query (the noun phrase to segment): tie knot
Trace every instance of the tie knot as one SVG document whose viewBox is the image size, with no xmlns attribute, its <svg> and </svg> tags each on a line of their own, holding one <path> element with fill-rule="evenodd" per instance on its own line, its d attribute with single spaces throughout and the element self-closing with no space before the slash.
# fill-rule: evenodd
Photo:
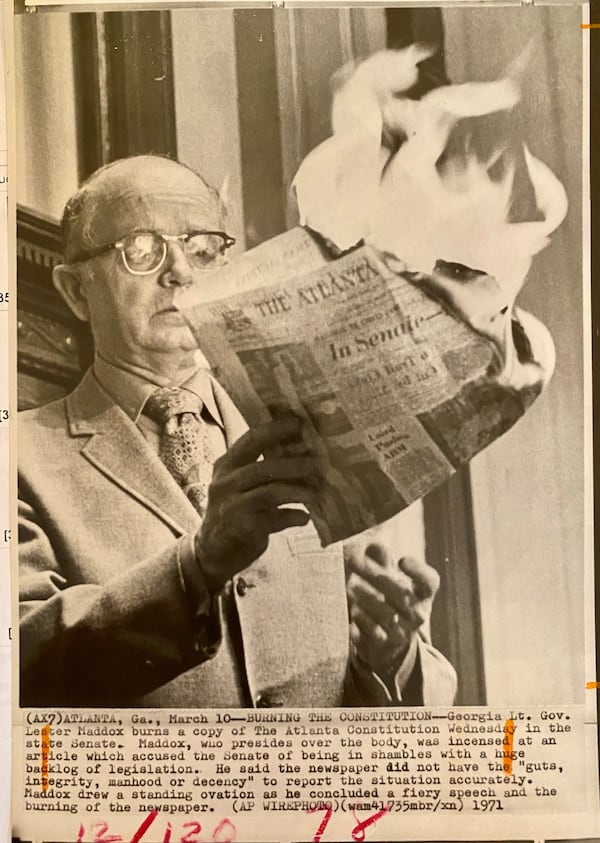
<svg viewBox="0 0 600 843">
<path fill-rule="evenodd" d="M 163 387 L 155 390 L 146 401 L 144 408 L 144 414 L 158 423 L 164 426 L 170 418 L 186 413 L 191 413 L 199 418 L 202 411 L 203 404 L 199 397 L 189 390 L 178 387 Z"/>
</svg>

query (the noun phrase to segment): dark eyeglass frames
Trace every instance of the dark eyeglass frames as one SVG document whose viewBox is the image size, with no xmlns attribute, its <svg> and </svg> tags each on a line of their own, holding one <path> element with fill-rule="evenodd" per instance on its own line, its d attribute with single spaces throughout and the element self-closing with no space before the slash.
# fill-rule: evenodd
<svg viewBox="0 0 600 843">
<path fill-rule="evenodd" d="M 168 243 L 177 241 L 181 246 L 188 262 L 193 269 L 201 271 L 213 271 L 226 263 L 225 253 L 235 242 L 235 238 L 221 231 L 194 231 L 179 235 L 164 235 L 154 231 L 143 231 L 130 232 L 120 241 L 78 254 L 70 261 L 73 263 L 82 262 L 107 252 L 114 248 L 118 250 L 124 265 L 128 272 L 137 276 L 149 275 L 159 270 L 165 262 L 168 251 Z"/>
</svg>

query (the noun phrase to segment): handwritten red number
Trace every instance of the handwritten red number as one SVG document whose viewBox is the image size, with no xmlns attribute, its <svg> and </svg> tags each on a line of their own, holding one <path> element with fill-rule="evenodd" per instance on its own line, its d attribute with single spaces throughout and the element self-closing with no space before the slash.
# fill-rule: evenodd
<svg viewBox="0 0 600 843">
<path fill-rule="evenodd" d="M 333 812 L 332 806 L 321 806 L 317 808 L 312 808 L 307 810 L 308 813 L 313 813 L 317 811 L 325 811 L 325 815 L 319 826 L 315 835 L 313 838 L 313 843 L 320 843 L 321 838 L 327 827 Z"/>
<path fill-rule="evenodd" d="M 170 822 L 167 822 L 167 824 L 164 835 L 163 839 L 163 843 L 170 843 L 171 839 L 172 826 Z"/>
<path fill-rule="evenodd" d="M 235 826 L 227 817 L 219 822 L 214 831 L 212 837 L 213 843 L 233 843 L 238 835 Z M 219 838 L 218 835 L 229 827 L 229 835 Z"/>
<path fill-rule="evenodd" d="M 121 843 L 123 838 L 119 835 L 111 835 L 105 836 L 108 831 L 109 827 L 108 823 L 104 821 L 95 823 L 91 826 L 98 829 L 94 838 L 94 843 Z"/>
<path fill-rule="evenodd" d="M 131 839 L 131 843 L 139 843 L 152 823 L 153 823 L 158 813 L 158 810 L 152 810 L 142 822 L 134 834 Z"/>
<path fill-rule="evenodd" d="M 357 843 L 362 843 L 365 839 L 365 830 L 376 822 L 390 810 L 390 806 L 387 806 L 364 820 L 357 823 L 351 834 L 353 840 Z M 353 808 L 353 813 L 356 819 L 358 819 L 354 810 Z"/>
<path fill-rule="evenodd" d="M 194 835 L 199 835 L 202 829 L 201 824 L 196 821 L 191 821 L 183 824 L 183 828 L 191 828 L 184 836 L 180 838 L 180 843 L 199 843 L 197 839 Z"/>
</svg>

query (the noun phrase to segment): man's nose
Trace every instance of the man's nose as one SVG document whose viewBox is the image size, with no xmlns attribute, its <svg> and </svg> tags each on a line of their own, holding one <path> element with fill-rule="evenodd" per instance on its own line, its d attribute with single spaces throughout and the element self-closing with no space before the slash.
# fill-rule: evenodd
<svg viewBox="0 0 600 843">
<path fill-rule="evenodd" d="M 194 280 L 193 272 L 188 262 L 182 245 L 177 242 L 169 242 L 167 245 L 167 255 L 159 277 L 159 283 L 163 286 L 167 287 L 172 286 L 188 286 L 192 284 Z"/>
</svg>

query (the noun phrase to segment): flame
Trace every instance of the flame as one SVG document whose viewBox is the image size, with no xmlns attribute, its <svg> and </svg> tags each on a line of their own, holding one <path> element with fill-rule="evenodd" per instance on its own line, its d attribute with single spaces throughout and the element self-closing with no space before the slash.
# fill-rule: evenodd
<svg viewBox="0 0 600 843">
<path fill-rule="evenodd" d="M 519 100 L 518 77 L 524 58 L 515 61 L 507 78 L 487 83 L 471 83 L 438 87 L 417 101 L 402 96 L 417 80 L 419 62 L 434 52 L 430 47 L 414 45 L 404 50 L 379 52 L 362 63 L 334 95 L 332 117 L 333 135 L 309 154 L 299 169 L 294 182 L 302 223 L 322 234 L 344 251 L 362 239 L 402 262 L 406 270 L 431 275 L 438 260 L 460 264 L 495 278 L 505 303 L 512 304 L 527 275 L 533 256 L 548 244 L 550 236 L 567 212 L 567 198 L 563 186 L 550 169 L 523 147 L 523 156 L 541 219 L 522 222 L 509 222 L 515 167 L 509 162 L 498 180 L 490 175 L 503 150 L 482 162 L 472 150 L 439 162 L 447 149 L 449 134 L 459 120 L 512 109 Z"/>
</svg>

